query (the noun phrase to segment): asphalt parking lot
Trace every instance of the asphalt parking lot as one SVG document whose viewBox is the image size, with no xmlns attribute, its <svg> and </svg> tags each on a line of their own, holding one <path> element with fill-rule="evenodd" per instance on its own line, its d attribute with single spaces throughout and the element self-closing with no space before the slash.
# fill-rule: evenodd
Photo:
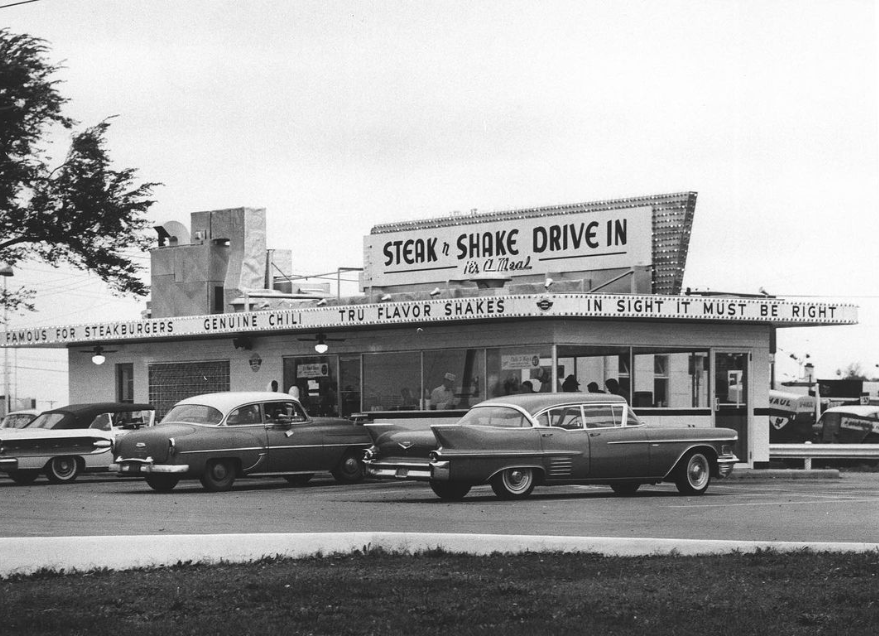
<svg viewBox="0 0 879 636">
<path fill-rule="evenodd" d="M 704 497 L 681 497 L 672 485 L 647 486 L 632 497 L 615 496 L 608 487 L 592 486 L 538 487 L 529 499 L 513 502 L 497 500 L 488 487 L 477 487 L 462 502 L 450 503 L 439 500 L 426 484 L 415 482 L 367 482 L 351 486 L 338 485 L 329 477 L 317 477 L 306 487 L 294 488 L 281 479 L 242 479 L 227 493 L 206 493 L 196 481 L 182 482 L 171 494 L 154 493 L 142 481 L 90 474 L 69 485 L 49 485 L 43 478 L 31 487 L 16 486 L 7 478 L 0 478 L 0 496 L 4 501 L 0 537 L 44 537 L 177 534 L 377 532 L 489 534 L 756 541 L 851 542 L 879 542 L 879 473 L 844 473 L 837 479 L 732 479 L 714 481 Z"/>
<path fill-rule="evenodd" d="M 187 562 L 245 562 L 269 556 L 299 557 L 379 548 L 396 553 L 432 549 L 475 554 L 532 551 L 587 552 L 618 555 L 707 554 L 764 549 L 866 552 L 879 550 L 879 474 L 860 473 L 833 478 L 779 479 L 749 475 L 714 483 L 703 497 L 681 497 L 672 485 L 647 486 L 631 497 L 615 496 L 608 487 L 576 486 L 536 489 L 530 498 L 515 502 L 497 500 L 488 487 L 475 488 L 463 502 L 439 501 L 426 484 L 414 482 L 369 482 L 343 487 L 327 476 L 297 489 L 281 479 L 239 480 L 231 492 L 206 493 L 197 482 L 183 482 L 171 493 L 154 493 L 141 480 L 89 475 L 67 485 L 51 485 L 42 480 L 29 487 L 16 486 L 9 480 L 0 481 L 4 509 L 0 529 L 0 577 L 49 570 L 129 569 Z"/>
</svg>

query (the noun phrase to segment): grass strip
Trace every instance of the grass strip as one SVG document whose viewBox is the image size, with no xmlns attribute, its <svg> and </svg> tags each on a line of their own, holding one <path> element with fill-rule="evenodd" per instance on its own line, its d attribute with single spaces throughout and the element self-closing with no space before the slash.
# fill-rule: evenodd
<svg viewBox="0 0 879 636">
<path fill-rule="evenodd" d="M 3 634 L 86 634 L 93 636 L 196 634 L 433 635 L 503 634 L 507 636 L 542 634 L 591 634 L 614 635 L 771 634 L 775 636 L 821 634 L 875 635 L 879 619 L 879 551 L 865 554 L 762 551 L 710 556 L 607 557 L 589 554 L 550 553 L 500 554 L 479 557 L 434 551 L 408 555 L 373 552 L 299 559 L 267 558 L 252 564 L 179 565 L 155 569 L 77 573 L 47 571 L 0 580 L 0 624 Z"/>
</svg>

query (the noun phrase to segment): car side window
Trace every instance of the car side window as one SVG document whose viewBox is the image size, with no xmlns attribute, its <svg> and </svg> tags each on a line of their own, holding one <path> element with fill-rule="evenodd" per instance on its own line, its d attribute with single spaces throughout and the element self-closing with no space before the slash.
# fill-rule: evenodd
<svg viewBox="0 0 879 636">
<path fill-rule="evenodd" d="M 308 419 L 303 409 L 297 402 L 278 402 L 268 403 L 264 405 L 267 423 L 272 424 L 288 424 L 300 422 L 304 422 Z"/>
<path fill-rule="evenodd" d="M 227 419 L 227 424 L 231 426 L 258 424 L 262 422 L 259 405 L 254 404 L 252 405 L 243 406 L 231 411 Z"/>
<path fill-rule="evenodd" d="M 634 426 L 638 426 L 642 424 L 642 423 L 637 417 L 631 409 L 627 410 L 626 427 Z M 614 407 L 621 409 L 623 407 Z"/>
<path fill-rule="evenodd" d="M 584 407 L 585 423 L 587 428 L 603 428 L 618 427 L 622 426 L 622 407 L 616 409 L 611 405 L 589 405 Z"/>
<path fill-rule="evenodd" d="M 110 413 L 102 413 L 97 415 L 89 426 L 90 429 L 95 429 L 105 431 L 111 431 L 112 421 Z"/>
<path fill-rule="evenodd" d="M 549 426 L 569 430 L 576 430 L 584 428 L 581 410 L 579 406 L 568 406 L 551 409 L 542 414 L 539 419 L 540 423 L 545 426 Z"/>
</svg>

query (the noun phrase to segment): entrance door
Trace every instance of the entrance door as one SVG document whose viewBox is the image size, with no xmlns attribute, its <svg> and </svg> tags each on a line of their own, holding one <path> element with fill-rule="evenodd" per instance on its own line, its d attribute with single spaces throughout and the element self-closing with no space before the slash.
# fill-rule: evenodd
<svg viewBox="0 0 879 636">
<path fill-rule="evenodd" d="M 298 388 L 300 401 L 311 416 L 338 416 L 340 411 L 337 376 L 337 356 L 311 356 L 307 357 L 284 358 L 284 387 L 294 386 Z"/>
<path fill-rule="evenodd" d="M 750 354 L 746 352 L 715 352 L 715 426 L 732 429 L 738 432 L 738 439 L 734 448 L 735 455 L 743 462 L 749 462 L 748 447 L 749 401 L 748 391 L 749 381 L 749 362 Z"/>
</svg>

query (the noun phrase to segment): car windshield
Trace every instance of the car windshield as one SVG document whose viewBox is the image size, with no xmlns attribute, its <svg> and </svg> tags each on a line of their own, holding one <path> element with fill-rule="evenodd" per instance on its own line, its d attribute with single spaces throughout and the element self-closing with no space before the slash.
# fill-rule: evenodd
<svg viewBox="0 0 879 636">
<path fill-rule="evenodd" d="M 33 428 L 52 429 L 64 418 L 64 414 L 60 413 L 46 413 L 40 415 L 29 424 L 26 428 Z"/>
<path fill-rule="evenodd" d="M 202 424 L 215 426 L 219 424 L 223 417 L 222 413 L 215 408 L 205 405 L 191 404 L 175 405 L 163 418 L 161 423 L 176 422 L 182 422 Z"/>
<path fill-rule="evenodd" d="M 504 406 L 486 406 L 484 407 L 476 406 L 469 411 L 459 422 L 460 425 L 467 426 L 486 426 L 512 428 L 525 427 L 531 426 L 529 422 L 523 413 L 513 408 Z"/>
</svg>

